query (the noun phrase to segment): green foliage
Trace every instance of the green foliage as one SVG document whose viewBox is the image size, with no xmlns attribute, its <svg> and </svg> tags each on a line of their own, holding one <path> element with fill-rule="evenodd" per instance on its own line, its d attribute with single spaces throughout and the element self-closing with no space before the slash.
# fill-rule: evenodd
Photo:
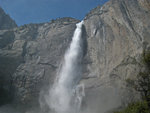
<svg viewBox="0 0 150 113">
<path fill-rule="evenodd" d="M 138 82 L 137 80 L 138 84 L 136 90 L 141 92 L 143 97 L 144 97 L 148 98 L 150 95 L 150 77 L 149 73 L 144 72 L 146 73 L 140 72 L 137 77 L 138 77 Z"/>
<path fill-rule="evenodd" d="M 118 112 L 113 112 L 116 113 L 150 113 L 150 110 L 148 106 L 147 101 L 141 101 L 143 102 L 138 102 L 132 103 L 127 106 L 128 107 Z"/>
<path fill-rule="evenodd" d="M 144 62 L 148 67 L 149 69 L 150 67 L 150 51 L 146 51 L 148 52 L 143 52 L 143 58 Z"/>
<path fill-rule="evenodd" d="M 145 65 L 147 69 L 145 72 L 140 72 L 137 76 L 137 81 L 134 81 L 130 79 L 126 79 L 126 81 L 128 84 L 129 85 L 135 88 L 137 91 L 141 92 L 143 99 L 143 101 L 139 102 L 135 102 L 128 105 L 125 109 L 121 110 L 122 111 L 114 112 L 115 113 L 150 113 L 150 51 L 145 52 L 144 50 L 143 55 L 143 62 Z"/>
<path fill-rule="evenodd" d="M 129 78 L 125 80 L 127 81 L 126 82 L 130 85 L 134 85 L 134 80 L 133 80 Z"/>
<path fill-rule="evenodd" d="M 51 23 L 54 23 L 55 20 L 53 19 L 52 18 Z"/>
</svg>

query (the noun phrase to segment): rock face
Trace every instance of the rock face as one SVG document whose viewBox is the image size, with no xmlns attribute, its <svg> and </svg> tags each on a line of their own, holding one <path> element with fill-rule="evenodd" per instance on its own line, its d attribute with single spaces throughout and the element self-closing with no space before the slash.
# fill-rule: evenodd
<svg viewBox="0 0 150 113">
<path fill-rule="evenodd" d="M 14 103 L 26 103 L 35 99 L 36 98 L 38 102 L 38 99 L 39 93 L 42 87 L 47 86 L 49 82 L 53 84 L 53 79 L 55 75 L 56 69 L 57 69 L 65 51 L 67 47 L 71 40 L 71 38 L 75 29 L 75 24 L 80 21 L 70 18 L 61 18 L 63 19 L 56 20 L 49 23 L 41 24 L 35 24 L 25 25 L 18 28 L 15 28 L 11 30 L 1 30 L 0 33 L 0 69 L 1 87 L 2 93 L 3 91 L 2 97 L 6 98 L 5 94 L 7 93 L 11 94 L 6 96 L 9 99 L 13 98 Z M 5 98 L 4 102 L 9 100 Z"/>
<path fill-rule="evenodd" d="M 11 19 L 9 15 L 5 14 L 5 13 L 1 7 L 0 8 L 0 30 L 5 29 L 10 29 L 16 27 L 17 27 L 17 26 L 14 20 Z"/>
<path fill-rule="evenodd" d="M 120 108 L 126 105 L 130 102 L 139 98 L 138 93 L 132 88 L 128 85 L 127 80 L 132 79 L 130 80 L 135 80 L 138 72 L 143 70 L 143 66 L 140 63 L 140 58 L 142 54 L 144 49 L 148 50 L 150 42 L 150 19 L 149 21 L 150 15 L 150 1 L 146 0 L 111 0 L 102 7 L 98 7 L 92 10 L 85 18 L 85 26 L 87 34 L 87 40 L 88 44 L 87 53 L 85 59 L 88 63 L 85 64 L 85 77 L 82 81 L 85 85 L 86 92 L 85 103 L 87 110 L 86 112 L 103 113 L 116 108 Z"/>
<path fill-rule="evenodd" d="M 149 50 L 150 48 L 150 8 L 150 4 L 149 0 L 111 0 L 101 7 L 97 7 L 87 14 L 84 20 L 84 26 L 85 48 L 85 55 L 83 61 L 83 77 L 81 81 L 85 86 L 85 96 L 82 103 L 83 113 L 103 113 L 112 112 L 113 110 L 121 108 L 125 106 L 130 102 L 140 99 L 140 93 L 135 91 L 128 82 L 128 80 L 136 80 L 136 76 L 139 72 L 144 70 L 144 65 L 142 65 L 140 60 L 144 50 Z M 78 20 L 70 18 L 63 18 L 61 19 L 54 20 L 49 23 L 39 24 L 32 24 L 26 25 L 9 30 L 0 30 L 0 83 L 1 97 L 6 97 L 1 102 L 3 104 L 12 100 L 16 103 L 32 105 L 38 101 L 40 91 L 47 89 L 48 84 L 52 84 L 54 80 L 57 68 L 58 68 L 63 57 L 64 53 L 70 42 Z"/>
</svg>

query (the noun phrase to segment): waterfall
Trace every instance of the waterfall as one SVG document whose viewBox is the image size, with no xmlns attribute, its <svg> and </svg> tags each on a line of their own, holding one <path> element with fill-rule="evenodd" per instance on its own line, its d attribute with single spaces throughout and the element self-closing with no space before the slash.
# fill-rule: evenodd
<svg viewBox="0 0 150 113">
<path fill-rule="evenodd" d="M 58 72 L 58 74 L 57 78 L 49 92 L 49 94 L 46 100 L 50 109 L 57 113 L 75 113 L 79 112 L 80 107 L 82 99 L 82 96 L 84 96 L 84 85 L 78 85 L 78 83 L 81 78 L 81 62 L 83 55 L 82 46 L 82 29 L 83 21 L 80 21 L 82 22 L 76 24 L 76 28 L 70 45 L 66 52 L 64 56 L 64 60 Z"/>
</svg>

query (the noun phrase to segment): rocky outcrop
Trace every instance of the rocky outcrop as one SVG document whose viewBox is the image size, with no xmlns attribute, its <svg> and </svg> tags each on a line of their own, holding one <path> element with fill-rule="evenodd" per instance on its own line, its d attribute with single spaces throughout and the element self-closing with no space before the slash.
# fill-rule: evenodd
<svg viewBox="0 0 150 113">
<path fill-rule="evenodd" d="M 101 7 L 98 6 L 87 14 L 84 20 L 83 34 L 84 38 L 84 58 L 82 63 L 83 67 L 83 77 L 81 81 L 85 86 L 85 96 L 82 103 L 83 113 L 104 113 L 111 112 L 116 109 L 119 109 L 125 106 L 130 102 L 140 99 L 140 93 L 136 91 L 128 82 L 128 80 L 136 80 L 136 75 L 145 68 L 141 61 L 142 54 L 144 50 L 149 50 L 150 46 L 150 6 L 150 2 L 147 0 L 111 0 Z M 57 68 L 58 68 L 63 57 L 64 53 L 70 42 L 78 20 L 70 18 L 62 18 L 54 20 L 49 23 L 37 24 L 31 24 L 8 30 L 0 30 L 0 88 L 2 97 L 8 97 L 3 100 L 2 104 L 11 100 L 16 103 L 22 103 L 29 106 L 29 107 L 38 101 L 40 91 L 47 90 L 47 86 L 53 83 L 56 73 Z"/>
<path fill-rule="evenodd" d="M 0 30 L 5 29 L 10 29 L 16 27 L 17 27 L 17 25 L 14 20 L 11 19 L 10 16 L 5 13 L 1 7 L 0 8 Z"/>
<path fill-rule="evenodd" d="M 25 103 L 34 99 L 36 99 L 32 97 L 38 97 L 41 89 L 41 87 L 48 86 L 48 83 L 53 83 L 54 77 L 55 77 L 56 69 L 58 68 L 60 61 L 63 57 L 63 55 L 70 41 L 74 31 L 75 27 L 75 25 L 78 21 L 74 19 L 68 18 L 64 19 L 60 19 L 53 22 L 44 24 L 39 26 L 33 25 L 29 25 L 22 29 L 16 29 L 15 33 L 16 37 L 16 39 L 14 42 L 13 47 L 16 48 L 21 48 L 17 46 L 21 46 L 22 50 L 21 57 L 22 55 L 23 61 L 17 68 L 14 74 L 13 75 L 13 84 L 15 88 L 15 96 L 17 100 L 23 102 L 21 103 Z"/>
<path fill-rule="evenodd" d="M 129 79 L 136 80 L 136 76 L 139 71 L 143 71 L 144 66 L 140 63 L 140 59 L 144 49 L 149 49 L 150 42 L 149 38 L 150 34 L 150 24 L 149 17 L 150 19 L 149 7 L 150 5 L 148 0 L 111 0 L 104 5 L 104 6 L 93 9 L 85 18 L 85 26 L 87 34 L 87 40 L 88 44 L 87 53 L 85 60 L 90 61 L 90 63 L 85 64 L 85 68 L 86 72 L 82 81 L 85 85 L 86 92 L 85 103 L 87 110 L 86 112 L 90 112 L 103 113 L 116 108 L 120 108 L 126 105 L 130 102 L 137 100 L 139 97 L 138 93 L 133 88 L 128 85 L 126 81 Z"/>
<path fill-rule="evenodd" d="M 80 21 L 70 18 L 61 18 L 63 19 L 58 19 L 49 23 L 39 24 L 32 24 L 21 26 L 21 27 L 10 30 L 1 30 L 0 33 L 0 68 L 1 88 L 2 92 L 5 92 L 1 95 L 6 99 L 2 101 L 7 101 L 5 95 L 6 97 L 5 93 L 9 94 L 11 95 L 7 95 L 7 98 L 11 99 L 13 98 L 14 103 L 26 103 L 30 101 L 32 102 L 34 100 L 38 101 L 38 99 L 39 93 L 42 87 L 47 86 L 49 82 L 52 83 L 55 75 L 56 69 L 58 68 L 60 61 L 63 57 L 63 55 L 70 41 L 73 34 L 75 28 L 75 24 Z"/>
</svg>

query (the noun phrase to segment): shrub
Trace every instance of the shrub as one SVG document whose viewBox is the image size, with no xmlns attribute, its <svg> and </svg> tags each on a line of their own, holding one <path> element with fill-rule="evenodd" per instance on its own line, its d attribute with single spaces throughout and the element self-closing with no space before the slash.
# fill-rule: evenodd
<svg viewBox="0 0 150 113">
<path fill-rule="evenodd" d="M 118 112 L 113 112 L 116 113 L 150 113 L 150 110 L 148 106 L 147 101 L 140 101 L 142 102 L 137 102 L 129 104 L 130 105 L 126 106 L 128 107 Z"/>
<path fill-rule="evenodd" d="M 135 85 L 135 81 L 129 78 L 127 78 L 126 81 L 129 86 L 134 86 Z"/>
<path fill-rule="evenodd" d="M 137 81 L 134 81 L 130 79 L 127 79 L 126 82 L 130 85 L 134 87 L 137 91 L 141 92 L 141 93 L 143 100 L 144 101 L 139 102 L 135 102 L 130 104 L 124 109 L 120 111 L 116 112 L 113 113 L 150 113 L 150 51 L 146 52 L 144 50 L 143 55 L 143 61 L 147 69 L 145 72 L 140 72 L 137 76 Z"/>
<path fill-rule="evenodd" d="M 143 58 L 144 62 L 147 66 L 150 70 L 150 51 L 145 52 L 144 50 L 143 54 Z"/>
</svg>

